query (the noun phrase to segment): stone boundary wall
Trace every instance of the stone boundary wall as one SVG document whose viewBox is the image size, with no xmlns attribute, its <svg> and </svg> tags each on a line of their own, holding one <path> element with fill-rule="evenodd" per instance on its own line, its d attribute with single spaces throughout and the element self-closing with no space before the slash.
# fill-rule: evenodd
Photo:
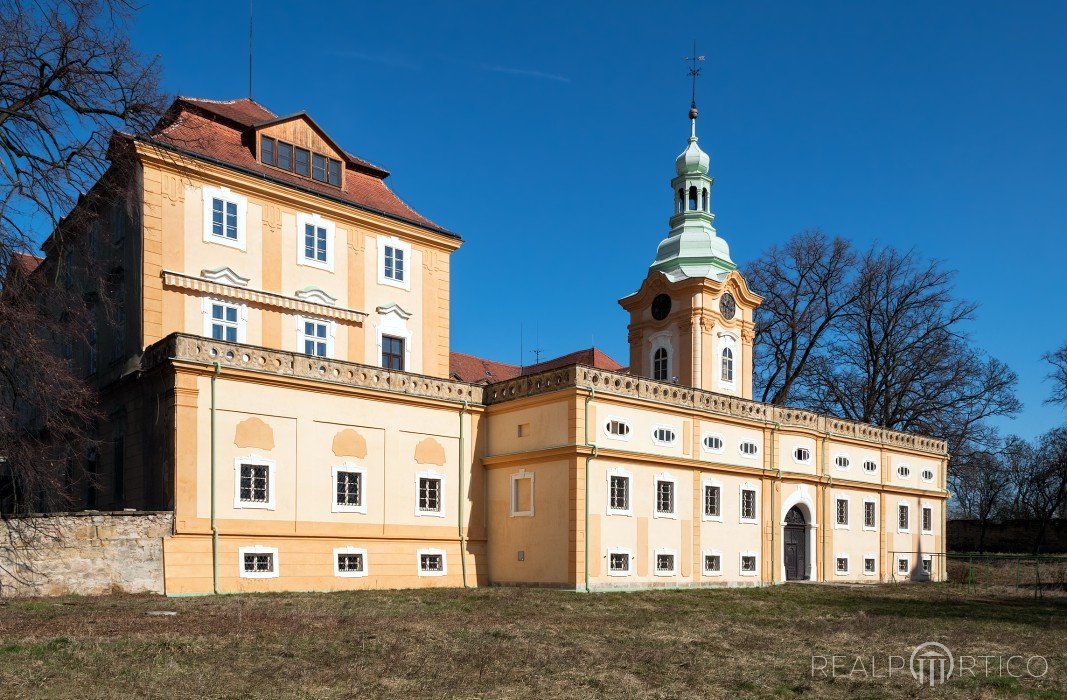
<svg viewBox="0 0 1067 700">
<path fill-rule="evenodd" d="M 164 593 L 163 560 L 163 539 L 173 534 L 173 512 L 124 511 L 44 514 L 0 519 L 0 596 L 96 595 L 111 593 Z"/>
</svg>

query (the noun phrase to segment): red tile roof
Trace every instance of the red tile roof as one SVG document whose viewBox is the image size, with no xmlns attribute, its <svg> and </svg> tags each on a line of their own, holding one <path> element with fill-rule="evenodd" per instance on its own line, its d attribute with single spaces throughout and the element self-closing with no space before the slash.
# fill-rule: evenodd
<svg viewBox="0 0 1067 700">
<path fill-rule="evenodd" d="M 44 257 L 40 257 L 31 254 L 18 252 L 12 252 L 10 256 L 9 268 L 15 269 L 24 274 L 29 275 L 44 261 Z"/>
<path fill-rule="evenodd" d="M 263 164 L 256 159 L 251 136 L 256 125 L 277 120 L 278 116 L 250 99 L 219 101 L 178 97 L 153 133 L 142 138 L 196 156 L 205 157 L 277 181 L 292 185 L 451 236 L 456 236 L 418 213 L 398 197 L 383 181 L 390 173 L 376 165 L 346 153 L 345 189 L 341 189 Z"/>
<path fill-rule="evenodd" d="M 454 352 L 450 353 L 450 375 L 458 380 L 473 383 L 494 383 L 576 364 L 580 364 L 610 371 L 619 371 L 625 369 L 604 352 L 594 347 L 577 351 L 539 363 L 525 367 L 483 359 L 469 354 Z"/>
</svg>

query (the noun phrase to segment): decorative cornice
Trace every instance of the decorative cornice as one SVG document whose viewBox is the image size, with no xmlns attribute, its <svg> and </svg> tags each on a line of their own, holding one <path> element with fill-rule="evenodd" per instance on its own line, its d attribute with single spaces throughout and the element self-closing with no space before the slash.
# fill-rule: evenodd
<svg viewBox="0 0 1067 700">
<path fill-rule="evenodd" d="M 403 320 L 411 319 L 412 314 L 395 303 L 390 303 L 390 304 L 378 306 L 376 310 L 380 315 L 395 314 Z"/>
<path fill-rule="evenodd" d="M 247 287 L 250 279 L 241 276 L 229 267 L 225 266 L 213 269 L 205 269 L 201 271 L 201 277 L 207 280 L 233 286 Z"/>
<path fill-rule="evenodd" d="M 305 301 L 327 305 L 332 307 L 336 305 L 337 299 L 333 297 L 317 286 L 309 286 L 296 291 L 295 296 L 300 299 Z"/>
</svg>

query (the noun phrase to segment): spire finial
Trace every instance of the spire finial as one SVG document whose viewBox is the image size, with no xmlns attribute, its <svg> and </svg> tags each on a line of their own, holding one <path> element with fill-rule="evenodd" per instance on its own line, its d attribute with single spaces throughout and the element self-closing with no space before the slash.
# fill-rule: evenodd
<svg viewBox="0 0 1067 700">
<path fill-rule="evenodd" d="M 696 91 L 697 77 L 699 76 L 701 69 L 698 64 L 704 61 L 706 57 L 697 54 L 696 43 L 694 39 L 693 55 L 684 59 L 691 64 L 688 73 L 692 80 L 692 90 L 691 107 L 689 113 L 689 117 L 693 122 L 693 132 L 695 137 L 695 121 L 698 115 L 696 103 Z"/>
</svg>

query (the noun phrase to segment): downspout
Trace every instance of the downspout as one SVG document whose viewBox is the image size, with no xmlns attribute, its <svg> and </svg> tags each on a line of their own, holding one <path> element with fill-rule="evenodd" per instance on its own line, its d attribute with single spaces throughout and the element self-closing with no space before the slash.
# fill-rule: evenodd
<svg viewBox="0 0 1067 700">
<path fill-rule="evenodd" d="M 828 503 L 833 482 L 833 478 L 828 469 L 827 445 L 829 432 L 825 432 L 822 441 L 821 456 L 823 477 L 826 481 L 823 494 L 822 503 L 822 533 L 823 559 L 820 563 L 820 580 L 826 581 L 826 564 L 828 560 L 832 560 L 832 556 L 828 555 L 826 547 L 828 528 L 827 512 L 828 508 Z"/>
<path fill-rule="evenodd" d="M 771 498 L 771 559 L 771 584 L 776 583 L 774 568 L 775 568 L 775 563 L 778 559 L 778 552 L 776 546 L 776 532 L 779 525 L 779 519 L 777 515 L 776 494 L 776 488 L 772 485 Z M 771 436 L 770 453 L 771 467 L 775 469 L 777 481 L 780 485 L 781 479 L 781 467 L 777 465 L 775 448 L 776 440 L 776 432 L 780 425 L 778 422 L 771 422 Z"/>
<path fill-rule="evenodd" d="M 584 490 L 585 494 L 584 515 L 584 540 L 583 544 L 584 556 L 584 587 L 586 593 L 590 592 L 589 569 L 590 556 L 589 551 L 589 530 L 590 508 L 589 465 L 591 460 L 596 458 L 598 452 L 596 444 L 590 442 L 589 435 L 589 406 L 595 395 L 595 387 L 581 387 L 588 388 L 589 392 L 585 400 L 584 409 L 584 446 L 592 449 L 592 453 L 585 458 L 584 473 Z"/>
<path fill-rule="evenodd" d="M 221 364 L 217 360 L 214 364 L 214 371 L 210 380 L 211 394 L 210 417 L 210 513 L 212 540 L 212 569 L 213 593 L 217 595 L 220 593 L 218 571 L 218 535 L 216 501 L 216 381 L 221 373 Z"/>
<path fill-rule="evenodd" d="M 465 467 L 464 463 L 465 449 L 464 415 L 468 413 L 469 402 L 465 399 L 459 414 L 459 453 L 458 472 L 459 476 L 458 511 L 458 532 L 461 550 L 460 554 L 463 588 L 469 588 L 467 577 L 466 547 L 467 539 L 463 526 L 464 516 L 464 481 L 463 476 Z"/>
</svg>

